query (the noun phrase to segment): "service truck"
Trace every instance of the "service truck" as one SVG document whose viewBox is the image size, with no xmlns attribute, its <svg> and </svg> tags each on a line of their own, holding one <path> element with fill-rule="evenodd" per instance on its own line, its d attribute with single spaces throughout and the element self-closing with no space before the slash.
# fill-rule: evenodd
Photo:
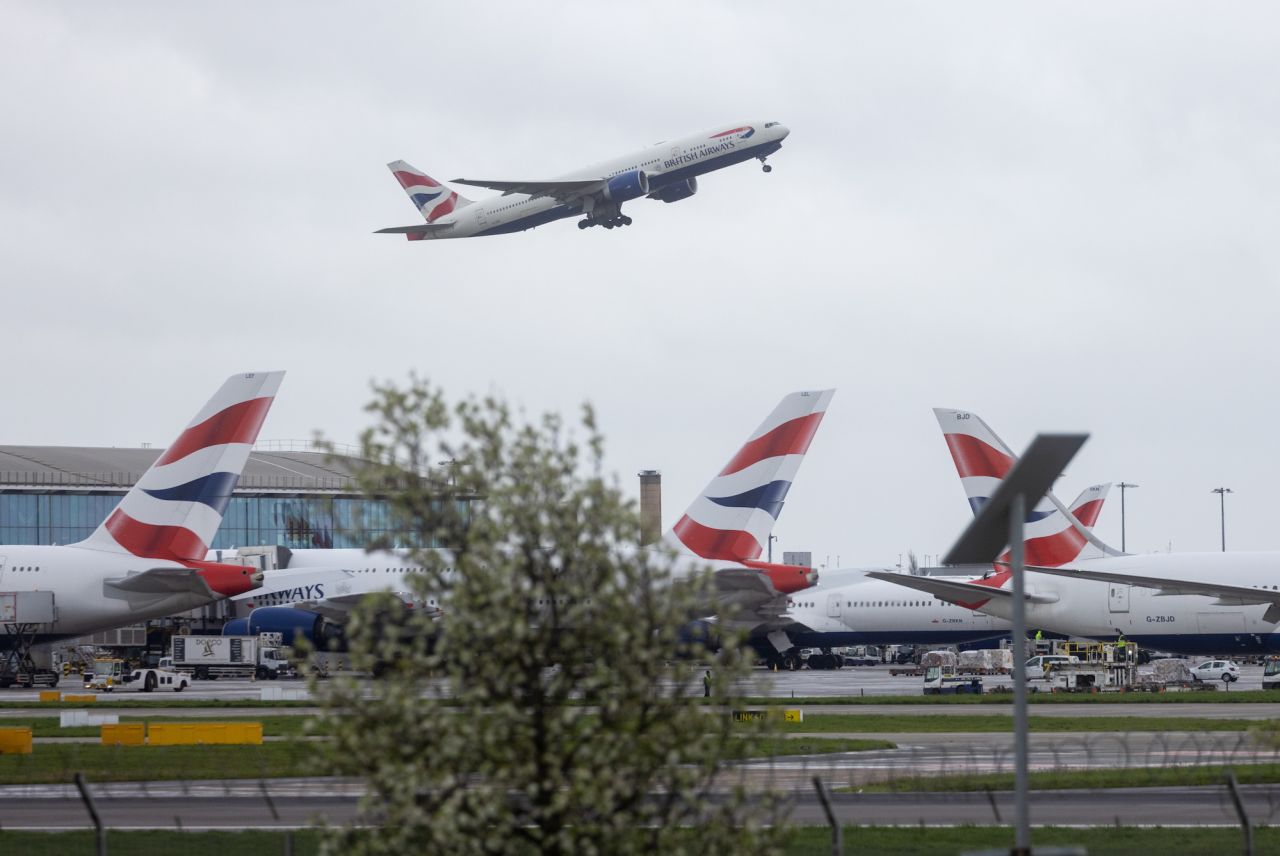
<svg viewBox="0 0 1280 856">
<path fill-rule="evenodd" d="M 957 656 L 953 651 L 929 651 L 923 655 L 921 664 L 925 671 L 923 694 L 928 695 L 979 694 L 983 692 L 982 678 L 960 675 L 957 670 Z"/>
<path fill-rule="evenodd" d="M 84 689 L 111 692 L 118 690 L 129 690 L 149 692 L 159 689 L 171 689 L 179 693 L 188 686 L 189 680 L 188 676 L 163 668 L 132 668 L 125 660 L 114 658 L 101 658 L 93 660 L 93 671 L 84 673 Z"/>
<path fill-rule="evenodd" d="M 266 633 L 254 636 L 173 636 L 168 664 L 176 671 L 188 673 L 198 680 L 215 679 L 221 677 L 270 679 L 291 676 L 294 672 L 280 644 L 281 638 L 279 633 Z"/>
</svg>

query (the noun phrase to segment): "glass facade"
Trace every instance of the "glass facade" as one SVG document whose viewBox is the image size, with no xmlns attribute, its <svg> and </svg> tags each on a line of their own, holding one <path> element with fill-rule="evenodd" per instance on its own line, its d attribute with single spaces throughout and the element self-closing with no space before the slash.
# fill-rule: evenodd
<svg viewBox="0 0 1280 856">
<path fill-rule="evenodd" d="M 224 549 L 243 546 L 278 545 L 294 548 L 329 548 L 362 547 L 368 538 L 390 536 L 394 544 L 407 545 L 405 536 L 391 531 L 386 501 L 351 497 L 317 496 L 298 497 L 232 496 L 211 549 Z M 123 494 L 36 494 L 0 493 L 0 544 L 70 544 L 88 537 L 116 506 Z M 468 503 L 460 502 L 464 515 Z"/>
</svg>

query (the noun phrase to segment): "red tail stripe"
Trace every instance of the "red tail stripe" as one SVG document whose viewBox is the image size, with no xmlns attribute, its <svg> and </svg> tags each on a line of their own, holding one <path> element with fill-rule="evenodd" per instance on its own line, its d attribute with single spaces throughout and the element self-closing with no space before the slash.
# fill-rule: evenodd
<svg viewBox="0 0 1280 856">
<path fill-rule="evenodd" d="M 264 397 L 238 403 L 223 410 L 201 423 L 186 429 L 156 462 L 157 466 L 176 461 L 204 448 L 231 443 L 244 443 L 253 444 L 272 404 L 272 398 Z"/>
<path fill-rule="evenodd" d="M 195 533 L 183 527 L 146 524 L 135 520 L 117 508 L 106 521 L 105 526 L 119 544 L 130 553 L 140 557 L 180 562 L 201 559 L 207 554 L 207 547 Z"/>
<path fill-rule="evenodd" d="M 1100 515 L 1101 510 L 1104 503 L 1103 499 L 1097 499 L 1082 504 L 1077 510 L 1073 511 L 1074 516 L 1078 519 L 1080 523 L 1086 527 L 1092 528 L 1096 523 Z"/>
<path fill-rule="evenodd" d="M 814 576 L 812 567 L 777 564 L 773 564 L 751 560 L 743 560 L 741 564 L 764 573 L 770 578 L 771 583 L 776 590 L 784 594 L 791 594 L 808 588 L 814 585 Z"/>
<path fill-rule="evenodd" d="M 793 454 L 805 454 L 825 413 L 817 412 L 785 422 L 763 435 L 745 444 L 719 475 L 724 476 L 740 471 L 760 461 L 777 456 Z"/>
<path fill-rule="evenodd" d="M 736 561 L 759 558 L 763 548 L 750 533 L 739 530 L 720 530 L 701 525 L 687 516 L 680 518 L 673 530 L 681 542 L 697 555 L 703 558 Z"/>
<path fill-rule="evenodd" d="M 451 213 L 454 209 L 457 198 L 457 192 L 451 192 L 448 198 L 431 210 L 427 217 L 427 222 L 433 222 L 441 217 Z"/>
<path fill-rule="evenodd" d="M 414 186 L 440 187 L 439 183 L 427 176 L 403 171 L 394 171 L 394 175 L 403 188 L 408 188 Z"/>
<path fill-rule="evenodd" d="M 1013 467 L 1013 458 L 971 435 L 954 433 L 944 435 L 960 477 L 982 476 L 1003 479 Z"/>
</svg>

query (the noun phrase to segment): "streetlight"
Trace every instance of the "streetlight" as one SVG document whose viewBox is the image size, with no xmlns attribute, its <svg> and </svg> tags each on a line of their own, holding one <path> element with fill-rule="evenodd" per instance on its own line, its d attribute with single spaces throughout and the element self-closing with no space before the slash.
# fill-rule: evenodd
<svg viewBox="0 0 1280 856">
<path fill-rule="evenodd" d="M 778 536 L 771 534 L 768 537 L 768 549 L 767 560 L 771 565 L 773 561 L 772 556 L 773 542 L 778 540 Z"/>
<path fill-rule="evenodd" d="M 1125 494 L 1125 490 L 1137 488 L 1140 486 L 1132 483 L 1127 483 L 1122 481 L 1117 485 L 1121 492 L 1122 526 L 1122 552 L 1126 552 L 1126 541 Z"/>
<path fill-rule="evenodd" d="M 1221 549 L 1225 553 L 1225 495 L 1234 492 L 1229 488 L 1223 487 L 1219 487 L 1212 490 L 1211 492 L 1218 494 L 1220 498 L 1221 532 Z"/>
</svg>

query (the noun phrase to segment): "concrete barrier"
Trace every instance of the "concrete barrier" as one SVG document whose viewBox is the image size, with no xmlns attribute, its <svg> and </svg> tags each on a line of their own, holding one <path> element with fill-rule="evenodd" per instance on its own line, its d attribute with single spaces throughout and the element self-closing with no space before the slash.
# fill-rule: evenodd
<svg viewBox="0 0 1280 856">
<path fill-rule="evenodd" d="M 59 691 L 54 690 L 50 691 L 39 691 L 39 703 L 54 702 L 60 702 L 62 699 L 62 693 Z"/>
<path fill-rule="evenodd" d="M 305 700 L 309 698 L 308 691 L 304 688 L 289 688 L 277 686 L 265 686 L 260 688 L 260 699 L 264 701 Z"/>
<path fill-rule="evenodd" d="M 260 722 L 244 722 L 218 723 L 152 723 L 148 730 L 148 743 L 153 746 L 164 745 L 260 745 L 263 741 L 263 728 Z"/>
<path fill-rule="evenodd" d="M 118 723 L 120 715 L 116 714 L 99 713 L 87 710 L 61 710 L 60 715 L 60 727 L 95 726 Z"/>
<path fill-rule="evenodd" d="M 141 746 L 145 744 L 146 734 L 146 723 L 117 723 L 113 724 L 101 724 L 101 745 L 114 745 Z"/>
<path fill-rule="evenodd" d="M 32 731 L 30 727 L 9 727 L 0 729 L 0 754 L 32 754 Z"/>
<path fill-rule="evenodd" d="M 95 694 L 64 694 L 62 698 L 62 702 L 72 702 L 76 703 L 91 702 L 96 702 L 99 697 Z"/>
</svg>

